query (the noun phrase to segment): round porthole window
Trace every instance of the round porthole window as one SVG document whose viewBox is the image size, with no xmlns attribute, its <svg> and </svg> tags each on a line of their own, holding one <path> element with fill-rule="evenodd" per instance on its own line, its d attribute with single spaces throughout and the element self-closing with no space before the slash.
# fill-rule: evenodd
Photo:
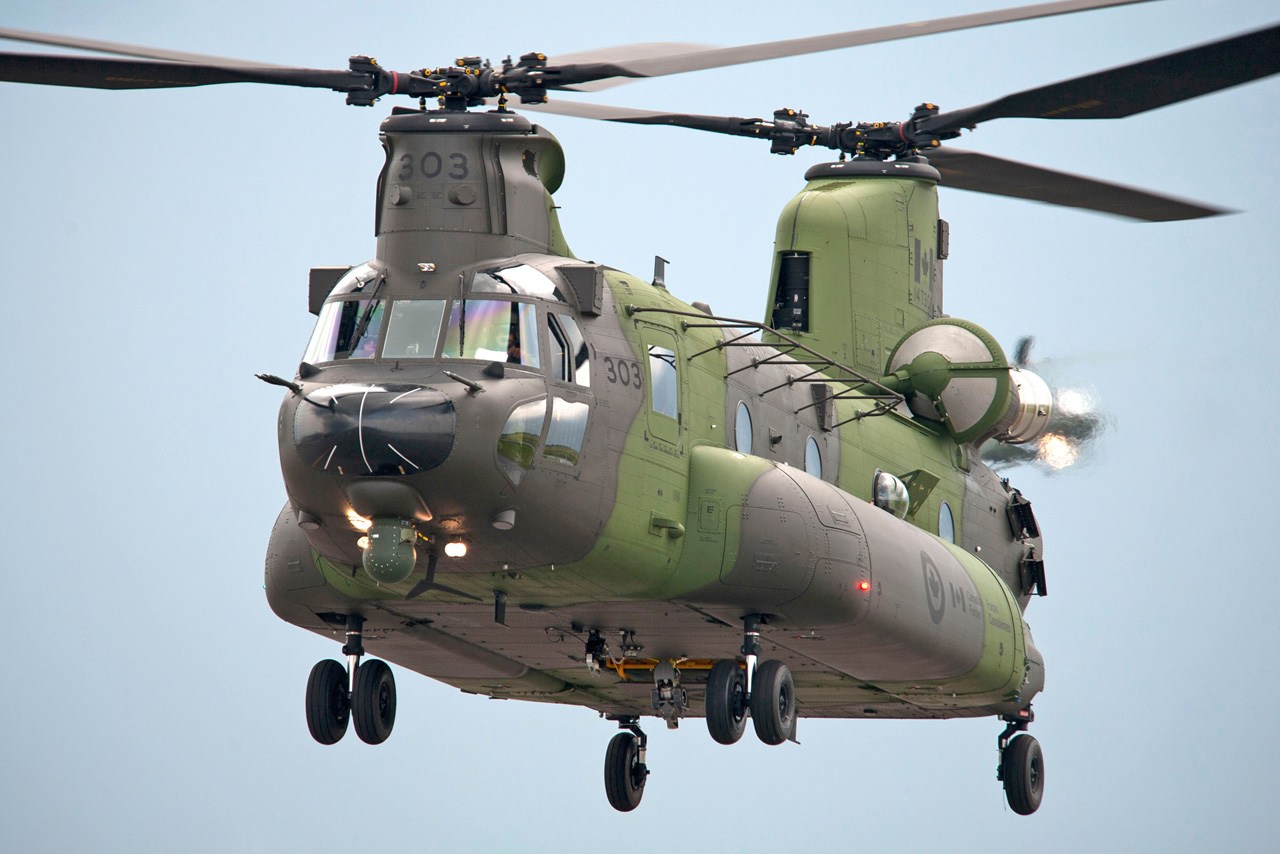
<svg viewBox="0 0 1280 854">
<path fill-rule="evenodd" d="M 739 402 L 736 415 L 734 435 L 736 451 L 749 455 L 752 451 L 752 424 L 749 412 L 744 402 Z"/>
<path fill-rule="evenodd" d="M 955 533 L 953 516 L 951 509 L 945 500 L 940 505 L 938 527 L 938 536 L 945 541 L 955 543 Z"/>
<path fill-rule="evenodd" d="M 814 437 L 810 436 L 806 444 L 805 463 L 805 469 L 808 474 L 818 478 L 822 478 L 822 462 L 820 449 Z"/>
</svg>

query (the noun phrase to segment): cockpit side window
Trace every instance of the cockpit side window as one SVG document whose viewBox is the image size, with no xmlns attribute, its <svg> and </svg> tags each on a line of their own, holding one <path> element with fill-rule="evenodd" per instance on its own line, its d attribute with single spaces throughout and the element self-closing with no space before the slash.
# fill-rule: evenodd
<svg viewBox="0 0 1280 854">
<path fill-rule="evenodd" d="M 571 402 L 555 397 L 552 408 L 552 414 L 543 458 L 568 466 L 578 465 L 584 441 L 589 410 L 588 404 L 584 402 Z"/>
<path fill-rule="evenodd" d="M 585 340 L 575 320 L 571 316 L 555 313 L 548 313 L 550 332 L 550 344 L 552 351 L 550 355 L 552 378 L 567 382 L 574 382 L 585 387 L 590 387 L 590 354 Z"/>
<path fill-rule="evenodd" d="M 568 357 L 569 346 L 565 336 L 553 314 L 548 314 L 550 336 L 549 340 L 550 350 L 548 355 L 552 379 L 565 382 L 569 382 L 572 372 Z"/>
<path fill-rule="evenodd" d="M 445 335 L 442 356 L 446 358 L 478 359 L 512 363 L 536 368 L 540 366 L 539 341 L 535 306 L 531 304 L 492 300 L 467 300 L 454 301 Z"/>
<path fill-rule="evenodd" d="M 360 300 L 332 301 L 324 305 L 311 339 L 302 359 L 312 364 L 338 360 L 374 358 L 383 317 L 383 300 Z"/>
<path fill-rule="evenodd" d="M 516 407 L 509 417 L 499 438 L 497 450 L 500 466 L 514 484 L 518 485 L 532 464 L 544 423 L 547 407 L 546 398 L 540 398 Z"/>
</svg>

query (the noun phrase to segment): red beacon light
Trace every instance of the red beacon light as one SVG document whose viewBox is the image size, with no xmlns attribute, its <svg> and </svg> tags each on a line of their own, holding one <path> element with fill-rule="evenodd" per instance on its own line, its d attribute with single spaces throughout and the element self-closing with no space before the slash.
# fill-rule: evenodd
<svg viewBox="0 0 1280 854">
<path fill-rule="evenodd" d="M 866 580 L 862 580 L 857 583 L 857 589 L 861 591 L 868 591 L 871 586 L 870 582 Z"/>
</svg>

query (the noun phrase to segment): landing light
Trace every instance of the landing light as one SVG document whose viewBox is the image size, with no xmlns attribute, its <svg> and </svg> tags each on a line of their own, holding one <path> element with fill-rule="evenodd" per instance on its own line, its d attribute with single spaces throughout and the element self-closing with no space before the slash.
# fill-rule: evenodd
<svg viewBox="0 0 1280 854">
<path fill-rule="evenodd" d="M 372 520 L 364 518 L 352 510 L 347 512 L 347 518 L 352 527 L 361 531 L 367 531 L 372 525 Z"/>
<path fill-rule="evenodd" d="M 370 540 L 368 536 L 363 536 L 358 539 L 357 544 L 358 548 L 362 550 L 369 548 Z"/>
<path fill-rule="evenodd" d="M 459 539 L 448 542 L 444 547 L 445 555 L 451 558 L 460 558 L 465 556 L 467 552 L 467 547 L 466 543 Z"/>
</svg>

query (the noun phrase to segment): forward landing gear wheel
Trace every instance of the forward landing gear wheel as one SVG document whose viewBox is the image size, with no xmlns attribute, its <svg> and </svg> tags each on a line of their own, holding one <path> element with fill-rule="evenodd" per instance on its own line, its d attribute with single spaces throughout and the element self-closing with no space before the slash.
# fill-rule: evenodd
<svg viewBox="0 0 1280 854">
<path fill-rule="evenodd" d="M 1037 740 L 1030 735 L 1022 734 L 1012 739 L 1004 750 L 1001 761 L 1001 776 L 1009 806 L 1016 813 L 1029 816 L 1039 808 L 1043 796 L 1044 776 L 1043 755 Z"/>
<path fill-rule="evenodd" d="M 750 699 L 750 710 L 756 733 L 760 740 L 766 744 L 777 745 L 794 737 L 796 724 L 796 711 L 794 685 L 789 668 L 781 661 L 769 660 L 760 664 L 755 672 Z"/>
<path fill-rule="evenodd" d="M 309 731 L 316 741 L 325 745 L 334 744 L 342 738 L 348 728 L 349 708 L 346 669 L 334 660 L 324 660 L 317 663 L 310 672 L 306 692 L 306 717 Z"/>
<path fill-rule="evenodd" d="M 716 742 L 727 745 L 736 743 L 745 732 L 747 715 L 747 699 L 745 674 L 736 661 L 726 659 L 717 661 L 710 671 L 706 688 L 705 710 L 708 730 Z"/>
<path fill-rule="evenodd" d="M 641 800 L 648 772 L 646 765 L 639 760 L 640 739 L 629 732 L 619 732 L 609 743 L 606 754 L 604 773 L 606 794 L 610 805 L 618 811 L 627 812 L 636 808 Z"/>
<path fill-rule="evenodd" d="M 356 732 L 361 740 L 369 744 L 380 744 L 388 738 L 394 725 L 396 709 L 396 694 L 394 678 L 390 667 L 382 660 L 370 659 L 357 668 L 351 706 Z"/>
</svg>

